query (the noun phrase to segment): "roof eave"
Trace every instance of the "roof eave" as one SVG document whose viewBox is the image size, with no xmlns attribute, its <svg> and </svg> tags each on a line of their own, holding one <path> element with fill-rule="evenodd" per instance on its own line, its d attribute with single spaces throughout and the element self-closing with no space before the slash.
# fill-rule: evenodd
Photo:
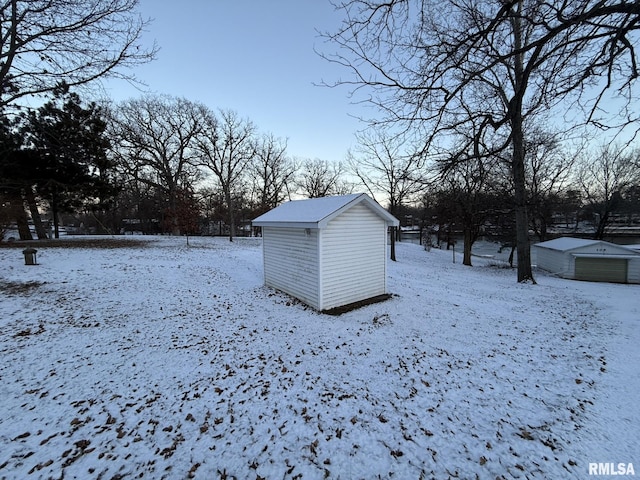
<svg viewBox="0 0 640 480">
<path fill-rule="evenodd" d="M 597 258 L 620 259 L 635 259 L 639 258 L 639 255 L 629 254 L 624 253 L 624 254 L 611 253 L 607 254 L 585 253 L 573 253 L 572 256 L 579 258 Z"/>
<path fill-rule="evenodd" d="M 281 221 L 253 221 L 251 226 L 258 227 L 266 227 L 289 228 L 305 228 L 318 229 L 319 227 L 318 222 L 303 222 Z"/>
</svg>

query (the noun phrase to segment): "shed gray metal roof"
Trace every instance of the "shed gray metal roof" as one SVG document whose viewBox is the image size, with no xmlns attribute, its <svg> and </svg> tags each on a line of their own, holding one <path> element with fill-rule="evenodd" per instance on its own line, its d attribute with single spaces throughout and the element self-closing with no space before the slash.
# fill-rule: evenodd
<svg viewBox="0 0 640 480">
<path fill-rule="evenodd" d="M 261 226 L 311 228 L 324 228 L 328 222 L 346 210 L 362 202 L 378 215 L 385 220 L 388 226 L 399 226 L 399 221 L 389 213 L 374 200 L 364 193 L 325 197 L 310 199 L 289 201 L 254 219 L 252 223 L 255 226 Z"/>
<path fill-rule="evenodd" d="M 567 251 L 601 242 L 600 240 L 588 239 L 577 238 L 569 237 L 563 237 L 535 244 L 538 247 L 546 248 L 560 251 Z"/>
</svg>

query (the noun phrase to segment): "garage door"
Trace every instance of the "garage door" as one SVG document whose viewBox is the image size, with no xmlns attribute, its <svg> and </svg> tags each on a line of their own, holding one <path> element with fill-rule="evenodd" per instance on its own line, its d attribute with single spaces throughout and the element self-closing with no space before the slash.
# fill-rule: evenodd
<svg viewBox="0 0 640 480">
<path fill-rule="evenodd" d="M 627 283 L 627 269 L 628 259 L 603 258 L 583 257 L 575 257 L 575 273 L 576 279 L 580 280 L 623 283 Z"/>
</svg>

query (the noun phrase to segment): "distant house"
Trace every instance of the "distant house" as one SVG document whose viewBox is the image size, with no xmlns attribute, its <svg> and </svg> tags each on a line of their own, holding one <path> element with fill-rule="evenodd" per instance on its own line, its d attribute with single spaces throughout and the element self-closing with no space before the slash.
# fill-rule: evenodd
<svg viewBox="0 0 640 480">
<path fill-rule="evenodd" d="M 319 311 L 325 311 L 363 301 L 386 294 L 387 226 L 399 226 L 399 221 L 366 194 L 353 194 L 287 202 L 257 218 L 252 222 L 254 226 L 262 227 L 265 284 L 289 294 Z"/>
<path fill-rule="evenodd" d="M 563 278 L 592 281 L 626 283 L 640 283 L 640 253 L 634 249 L 604 241 L 566 237 L 564 237 L 532 245 L 532 247 L 538 267 L 553 273 Z"/>
</svg>

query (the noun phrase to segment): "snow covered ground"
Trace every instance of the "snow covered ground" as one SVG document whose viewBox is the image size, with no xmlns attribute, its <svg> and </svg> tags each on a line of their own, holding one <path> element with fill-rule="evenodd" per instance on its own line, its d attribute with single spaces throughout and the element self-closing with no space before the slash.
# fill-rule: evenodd
<svg viewBox="0 0 640 480">
<path fill-rule="evenodd" d="M 574 282 L 537 273 L 538 285 L 516 284 L 514 271 L 477 258 L 473 269 L 452 261 L 451 251 L 425 250 L 414 244 L 398 244 L 398 262 L 389 262 L 388 287 L 394 298 L 338 316 L 320 315 L 288 297 L 263 286 L 260 239 L 192 238 L 188 247 L 184 238 L 138 237 L 146 246 L 128 245 L 118 248 L 85 248 L 81 237 L 76 248 L 38 247 L 38 266 L 25 266 L 19 246 L 0 250 L 0 479 L 52 478 L 79 479 L 161 478 L 250 479 L 587 478 L 589 462 L 631 463 L 640 475 L 640 377 L 640 294 L 639 286 Z"/>
</svg>

